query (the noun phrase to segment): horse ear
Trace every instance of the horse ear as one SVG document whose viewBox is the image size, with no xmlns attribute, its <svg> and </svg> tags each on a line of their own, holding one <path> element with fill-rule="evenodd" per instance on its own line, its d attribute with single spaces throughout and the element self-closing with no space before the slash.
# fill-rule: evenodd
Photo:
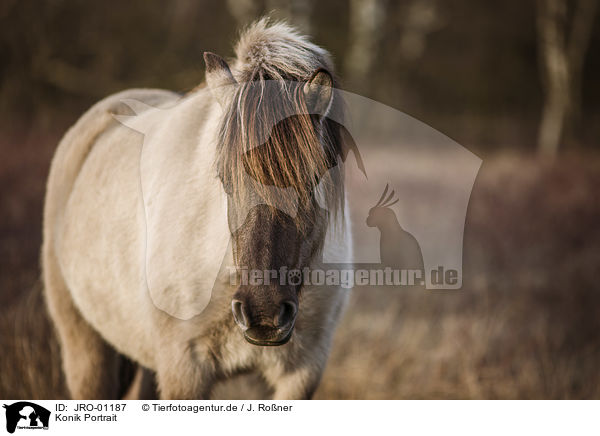
<svg viewBox="0 0 600 436">
<path fill-rule="evenodd" d="M 223 108 L 226 106 L 228 101 L 228 97 L 232 94 L 232 87 L 238 84 L 233 76 L 227 63 L 222 57 L 210 52 L 204 52 L 204 59 L 206 67 L 206 71 L 205 73 L 207 84 L 213 95 Z"/>
<path fill-rule="evenodd" d="M 333 94 L 333 79 L 330 73 L 323 69 L 317 69 L 303 87 L 303 91 L 307 107 L 310 114 L 318 114 L 323 117 L 327 116 L 332 106 Z"/>
</svg>

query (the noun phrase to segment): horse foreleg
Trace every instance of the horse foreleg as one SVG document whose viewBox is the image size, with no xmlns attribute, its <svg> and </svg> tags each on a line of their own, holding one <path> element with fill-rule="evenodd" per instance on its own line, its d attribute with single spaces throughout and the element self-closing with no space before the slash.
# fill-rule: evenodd
<svg viewBox="0 0 600 436">
<path fill-rule="evenodd" d="M 62 361 L 68 389 L 73 399 L 116 399 L 118 394 L 119 372 L 119 355 L 88 323 L 81 315 L 74 303 L 57 267 L 50 256 L 46 256 L 44 260 L 44 280 L 45 294 L 50 316 L 56 328 L 61 347 Z"/>
<path fill-rule="evenodd" d="M 291 372 L 281 374 L 277 376 L 271 376 L 267 373 L 265 377 L 274 389 L 273 399 L 278 400 L 286 400 L 311 399 L 319 384 L 321 377 L 322 371 L 315 368 L 300 368 Z"/>
<path fill-rule="evenodd" d="M 122 399 L 127 400 L 152 400 L 157 398 L 155 389 L 154 374 L 149 370 L 139 365 L 138 366 L 134 378 L 125 394 L 123 395 Z"/>
<path fill-rule="evenodd" d="M 195 347 L 191 346 L 181 350 L 165 348 L 162 352 L 158 362 L 157 375 L 158 388 L 160 399 L 170 400 L 201 399 L 209 399 L 210 392 L 216 379 L 217 371 L 216 363 L 210 357 L 209 353 L 199 353 Z"/>
</svg>

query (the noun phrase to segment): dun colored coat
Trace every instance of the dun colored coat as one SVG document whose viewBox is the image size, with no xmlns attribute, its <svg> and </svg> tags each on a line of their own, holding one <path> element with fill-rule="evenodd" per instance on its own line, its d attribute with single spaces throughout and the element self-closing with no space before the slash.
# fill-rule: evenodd
<svg viewBox="0 0 600 436">
<path fill-rule="evenodd" d="M 314 192 L 343 154 L 340 127 L 325 116 L 332 111 L 341 110 L 342 102 L 337 98 L 332 64 L 329 55 L 285 24 L 262 20 L 246 29 L 236 47 L 236 57 L 230 65 L 216 54 L 205 54 L 207 84 L 184 96 L 165 90 L 131 89 L 109 97 L 96 104 L 65 134 L 53 159 L 46 192 L 42 257 L 44 289 L 49 311 L 60 338 L 64 371 L 71 396 L 76 399 L 115 399 L 119 391 L 119 362 L 123 354 L 155 376 L 161 399 L 208 398 L 214 383 L 243 371 L 259 372 L 278 399 L 310 398 L 318 385 L 347 292 L 337 288 L 268 283 L 261 286 L 232 286 L 228 276 L 219 276 L 215 284 L 207 282 L 204 268 L 214 260 L 217 242 L 231 237 L 231 259 L 239 266 L 254 269 L 318 267 L 324 251 L 331 250 L 351 255 L 350 229 L 345 217 L 346 200 L 340 178 L 333 177 L 325 197 L 328 206 L 321 208 Z M 140 125 L 151 125 L 153 134 L 174 150 L 172 156 L 146 156 L 146 171 L 154 188 L 144 199 L 140 187 L 140 155 L 143 145 L 142 135 L 116 121 L 114 114 L 131 114 L 123 101 L 136 101 L 148 107 L 171 108 L 162 115 L 149 111 L 137 113 Z M 180 290 L 210 292 L 210 301 L 202 312 L 183 321 L 155 305 L 145 281 L 152 273 L 154 290 L 164 300 L 175 299 Z M 150 229 L 155 252 L 163 256 L 164 262 L 147 261 L 146 207 L 151 203 L 173 219 L 173 228 Z M 298 201 L 297 212 L 292 217 L 273 205 L 270 186 L 293 191 Z M 194 188 L 187 202 L 172 198 L 161 207 L 165 190 L 177 195 L 181 179 Z M 271 120 L 277 121 L 265 143 L 260 143 L 261 131 Z M 268 93 L 267 81 L 279 82 L 282 92 Z M 257 195 L 262 200 L 249 210 L 243 205 Z M 279 122 L 279 111 L 298 114 Z"/>
</svg>

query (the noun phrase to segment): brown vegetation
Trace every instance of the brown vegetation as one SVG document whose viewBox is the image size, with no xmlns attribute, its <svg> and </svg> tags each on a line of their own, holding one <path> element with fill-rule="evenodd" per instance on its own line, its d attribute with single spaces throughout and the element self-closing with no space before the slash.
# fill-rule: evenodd
<svg viewBox="0 0 600 436">
<path fill-rule="evenodd" d="M 600 398 L 600 319 L 597 312 L 600 305 L 599 199 L 600 155 L 567 155 L 551 163 L 521 154 L 503 154 L 485 158 L 469 206 L 465 234 L 464 289 L 457 291 L 425 291 L 364 288 L 355 290 L 342 324 L 338 329 L 328 367 L 315 398 Z M 0 301 L 2 309 L 0 315 L 0 398 L 64 398 L 66 394 L 60 370 L 58 348 L 45 312 L 40 290 L 38 259 L 43 191 L 49 160 L 59 135 L 48 133 L 2 138 L 0 170 Z"/>
</svg>

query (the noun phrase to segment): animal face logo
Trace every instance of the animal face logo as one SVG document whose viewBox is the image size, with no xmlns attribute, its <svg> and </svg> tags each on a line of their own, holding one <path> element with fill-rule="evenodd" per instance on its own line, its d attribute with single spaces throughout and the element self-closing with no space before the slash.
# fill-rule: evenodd
<svg viewBox="0 0 600 436">
<path fill-rule="evenodd" d="M 43 407 L 31 402 L 22 401 L 8 405 L 4 405 L 6 417 L 6 429 L 10 434 L 14 433 L 16 429 L 48 429 L 50 416 L 51 412 Z"/>
</svg>

